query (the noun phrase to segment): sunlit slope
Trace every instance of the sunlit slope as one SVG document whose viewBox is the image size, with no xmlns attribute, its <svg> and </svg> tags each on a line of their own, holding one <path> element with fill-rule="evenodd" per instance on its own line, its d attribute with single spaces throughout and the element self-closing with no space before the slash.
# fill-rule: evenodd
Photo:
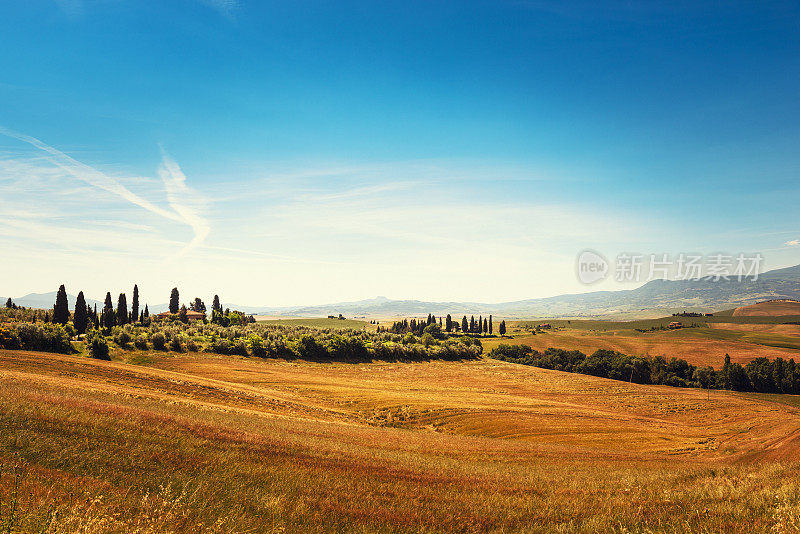
<svg viewBox="0 0 800 534">
<path fill-rule="evenodd" d="M 209 410 L 222 410 L 254 415 L 362 425 L 389 426 L 453 434 L 517 440 L 557 455 L 558 451 L 590 455 L 689 454 L 712 458 L 751 454 L 767 442 L 793 436 L 800 424 L 797 410 L 727 392 L 686 389 L 632 384 L 487 360 L 466 363 L 438 362 L 415 364 L 313 364 L 302 362 L 266 361 L 198 356 L 163 357 L 150 367 L 95 361 L 75 356 L 3 351 L 0 355 L 4 380 L 22 380 L 30 383 L 101 392 L 109 395 L 179 404 Z M 800 451 L 774 451 L 775 456 L 790 456 Z"/>
<path fill-rule="evenodd" d="M 7 504 L 11 490 L 8 467 L 21 459 L 24 465 L 17 525 L 22 532 L 43 532 L 53 511 L 59 512 L 49 532 L 307 532 L 311 531 L 406 532 L 592 532 L 617 530 L 755 532 L 793 524 L 791 495 L 800 493 L 796 477 L 800 424 L 800 410 L 785 398 L 638 385 L 487 360 L 409 364 L 325 364 L 187 355 L 152 355 L 148 366 L 42 353 L 0 351 L 0 454 L 4 467 L 0 496 Z"/>
<path fill-rule="evenodd" d="M 737 308 L 733 312 L 733 317 L 758 316 L 795 316 L 800 315 L 800 301 L 792 300 L 772 300 Z"/>
</svg>

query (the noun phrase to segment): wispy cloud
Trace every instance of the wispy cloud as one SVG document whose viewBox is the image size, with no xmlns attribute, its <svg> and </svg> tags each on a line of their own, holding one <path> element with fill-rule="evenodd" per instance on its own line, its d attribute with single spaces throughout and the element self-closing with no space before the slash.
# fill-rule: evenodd
<svg viewBox="0 0 800 534">
<path fill-rule="evenodd" d="M 0 127 L 0 134 L 22 141 L 45 153 L 44 159 L 68 175 L 95 188 L 112 194 L 135 206 L 169 220 L 190 226 L 194 234 L 193 238 L 183 249 L 180 254 L 203 243 L 210 230 L 210 226 L 202 215 L 201 208 L 205 205 L 201 196 L 186 185 L 186 177 L 175 162 L 165 154 L 159 173 L 166 190 L 166 199 L 171 209 L 166 209 L 132 191 L 117 179 L 79 161 L 33 137 Z M 32 177 L 37 180 L 46 181 L 63 177 L 51 169 L 43 169 L 39 166 L 28 163 L 10 160 L 3 160 L 4 166 L 26 172 L 16 173 L 28 180 Z"/>
<path fill-rule="evenodd" d="M 178 164 L 167 155 L 162 148 L 162 164 L 158 172 L 164 183 L 168 202 L 171 208 L 193 229 L 194 237 L 183 250 L 182 254 L 193 248 L 203 244 L 210 231 L 210 226 L 207 220 L 201 216 L 201 212 L 204 202 L 200 196 L 186 185 L 186 178 Z"/>
<path fill-rule="evenodd" d="M 784 245 L 791 247 L 793 247 L 800 246 L 800 239 L 793 239 L 795 240 L 790 240 L 785 242 Z"/>
</svg>

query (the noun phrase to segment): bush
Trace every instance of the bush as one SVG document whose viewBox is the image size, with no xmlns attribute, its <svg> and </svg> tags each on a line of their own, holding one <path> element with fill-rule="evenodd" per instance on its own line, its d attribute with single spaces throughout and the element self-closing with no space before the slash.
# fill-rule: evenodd
<svg viewBox="0 0 800 534">
<path fill-rule="evenodd" d="M 174 335 L 170 341 L 170 349 L 176 352 L 183 352 L 182 336 Z"/>
<path fill-rule="evenodd" d="M 110 361 L 109 352 L 109 347 L 106 338 L 99 334 L 95 334 L 90 336 L 87 342 L 88 343 L 87 348 L 92 358 L 103 360 Z"/>
<path fill-rule="evenodd" d="M 154 349 L 157 350 L 162 350 L 160 351 L 166 350 L 166 339 L 163 333 L 157 332 L 152 335 L 151 340 Z"/>
<path fill-rule="evenodd" d="M 15 329 L 0 325 L 0 348 L 10 349 L 12 350 L 21 348 L 21 342 L 18 334 Z"/>
<path fill-rule="evenodd" d="M 209 348 L 211 352 L 219 354 L 231 354 L 231 344 L 228 340 L 223 338 L 218 338 L 220 339 L 213 340 Z"/>
<path fill-rule="evenodd" d="M 119 346 L 124 349 L 130 348 L 130 344 L 132 340 L 131 336 L 128 332 L 124 330 L 120 330 L 114 337 L 114 342 Z"/>
<path fill-rule="evenodd" d="M 245 356 L 248 356 L 247 346 L 243 340 L 239 339 L 239 340 L 232 344 L 230 354 Z"/>
<path fill-rule="evenodd" d="M 144 335 L 140 335 L 135 338 L 134 344 L 137 349 L 143 350 L 147 350 L 148 348 L 148 343 L 147 339 Z"/>
<path fill-rule="evenodd" d="M 67 354 L 74 352 L 68 333 L 61 325 L 45 323 L 43 324 L 23 323 L 19 323 L 13 326 L 18 340 L 19 348 L 26 350 L 53 352 Z M 13 343 L 14 336 L 10 335 L 10 342 Z"/>
<path fill-rule="evenodd" d="M 190 338 L 187 342 L 186 345 L 187 350 L 191 352 L 199 352 L 202 348 L 195 340 Z"/>
<path fill-rule="evenodd" d="M 251 335 L 249 339 L 250 350 L 253 357 L 265 358 L 267 355 L 267 349 L 261 337 L 255 335 Z"/>
</svg>

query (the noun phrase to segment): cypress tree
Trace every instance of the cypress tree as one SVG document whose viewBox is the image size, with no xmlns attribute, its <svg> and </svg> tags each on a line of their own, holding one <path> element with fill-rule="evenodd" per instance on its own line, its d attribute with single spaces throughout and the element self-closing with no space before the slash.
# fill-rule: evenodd
<svg viewBox="0 0 800 534">
<path fill-rule="evenodd" d="M 499 333 L 501 336 L 506 334 L 506 327 L 504 319 L 500 324 L 499 327 Z"/>
<path fill-rule="evenodd" d="M 488 333 L 491 335 L 493 332 L 492 315 L 490 314 L 488 322 Z"/>
<path fill-rule="evenodd" d="M 462 321 L 462 332 L 464 333 L 468 333 L 468 324 L 466 316 L 463 316 Z"/>
<path fill-rule="evenodd" d="M 107 292 L 102 313 L 101 323 L 105 328 L 110 328 L 116 325 L 116 315 L 113 308 L 113 304 L 110 293 L 111 292 Z"/>
<path fill-rule="evenodd" d="M 451 332 L 453 327 L 452 323 L 452 319 L 450 314 L 447 314 L 445 322 L 445 329 L 447 332 Z"/>
<path fill-rule="evenodd" d="M 222 308 L 220 302 L 219 296 L 218 295 L 214 295 L 212 307 L 212 312 L 214 311 L 222 313 Z"/>
<path fill-rule="evenodd" d="M 483 326 L 483 331 L 484 333 L 488 333 L 488 320 L 486 319 L 484 319 Z"/>
<path fill-rule="evenodd" d="M 62 283 L 58 291 L 53 311 L 52 322 L 55 323 L 65 325 L 69 319 L 69 313 L 67 297 L 65 287 Z"/>
<path fill-rule="evenodd" d="M 127 302 L 125 293 L 121 293 L 118 298 L 117 313 L 117 321 L 119 325 L 124 325 L 128 323 L 129 318 L 127 306 Z"/>
<path fill-rule="evenodd" d="M 188 321 L 187 313 L 187 309 L 185 305 L 182 305 L 179 310 L 179 320 L 184 323 L 187 323 Z"/>
<path fill-rule="evenodd" d="M 10 308 L 9 309 L 13 307 L 13 303 L 11 298 L 9 297 L 7 301 L 6 302 L 6 308 Z"/>
<path fill-rule="evenodd" d="M 179 312 L 179 293 L 177 288 L 172 288 L 171 292 L 169 304 L 169 309 L 170 313 L 175 314 Z"/>
<path fill-rule="evenodd" d="M 78 334 L 84 334 L 86 330 L 88 320 L 87 311 L 87 306 L 85 300 L 84 294 L 81 290 L 76 298 L 75 311 L 72 318 L 74 327 Z"/>
<path fill-rule="evenodd" d="M 145 308 L 143 314 L 144 318 L 149 318 L 149 313 L 148 306 L 146 303 Z"/>
<path fill-rule="evenodd" d="M 133 293 L 131 309 L 131 322 L 135 322 L 139 317 L 139 294 L 138 285 L 134 284 Z"/>
<path fill-rule="evenodd" d="M 480 334 L 482 334 L 483 330 L 483 320 L 482 316 L 479 316 L 478 322 L 477 325 L 477 332 Z"/>
</svg>

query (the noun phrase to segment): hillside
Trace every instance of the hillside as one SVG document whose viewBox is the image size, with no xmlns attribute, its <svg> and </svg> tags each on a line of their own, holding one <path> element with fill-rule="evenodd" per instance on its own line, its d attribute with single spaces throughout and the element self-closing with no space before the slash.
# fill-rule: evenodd
<svg viewBox="0 0 800 534">
<path fill-rule="evenodd" d="M 40 531 L 51 516 L 51 531 L 154 532 L 290 532 L 335 531 L 383 532 L 684 531 L 746 532 L 787 531 L 800 520 L 794 500 L 800 489 L 796 474 L 800 443 L 800 411 L 792 398 L 639 385 L 488 360 L 410 364 L 317 364 L 294 361 L 154 354 L 134 365 L 43 353 L 0 350 L 0 457 L 5 458 L 0 489 L 4 514 L 12 490 L 10 466 L 23 464 L 17 526 L 23 531 Z"/>
<path fill-rule="evenodd" d="M 771 300 L 737 308 L 733 312 L 733 317 L 762 316 L 778 317 L 783 316 L 795 316 L 800 315 L 800 301 L 792 300 L 779 299 L 775 300 Z"/>
</svg>

